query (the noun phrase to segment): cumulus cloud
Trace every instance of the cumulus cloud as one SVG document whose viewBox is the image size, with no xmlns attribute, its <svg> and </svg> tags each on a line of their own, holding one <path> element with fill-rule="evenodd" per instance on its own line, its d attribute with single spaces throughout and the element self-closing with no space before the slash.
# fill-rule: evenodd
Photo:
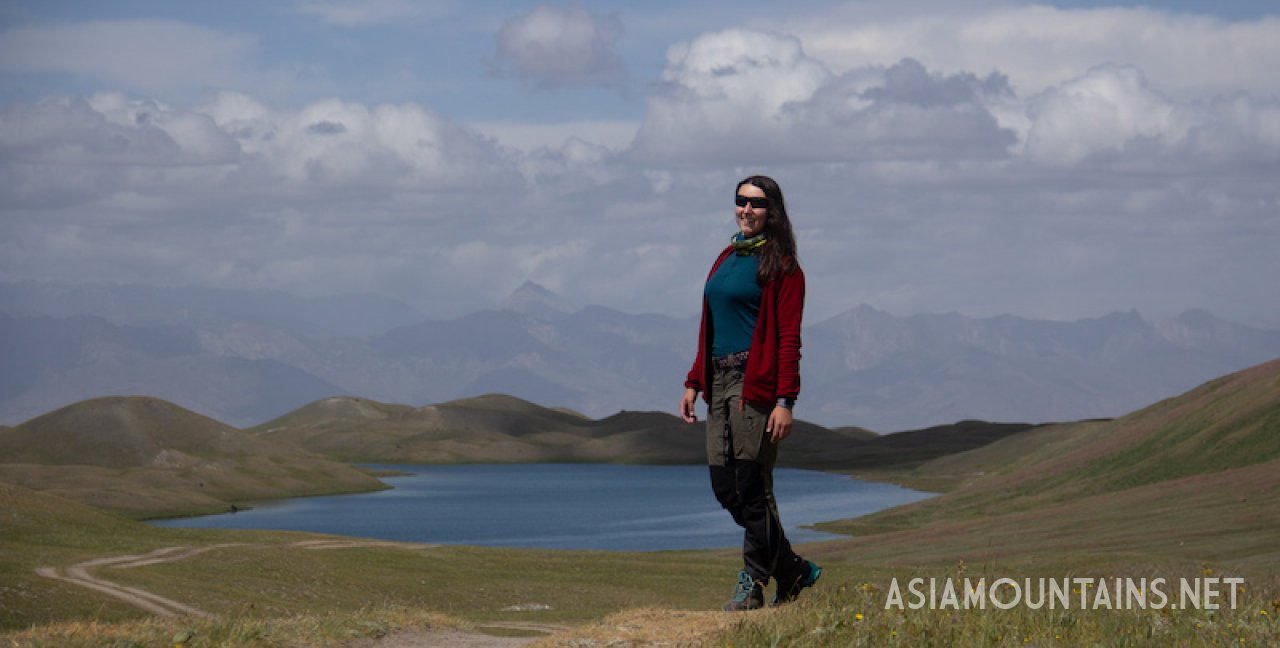
<svg viewBox="0 0 1280 648">
<path fill-rule="evenodd" d="M 1029 157 L 1043 162 L 1073 164 L 1093 155 L 1119 152 L 1127 147 L 1146 144 L 1155 147 L 1169 147 L 1185 140 L 1190 125 L 1189 116 L 1150 88 L 1142 72 L 1135 67 L 1107 65 L 1093 69 L 1085 75 L 1046 90 L 1030 102 L 1031 127 L 1027 135 L 1026 150 Z"/>
<path fill-rule="evenodd" d="M 55 99 L 7 106 L 0 117 L 0 168 L 8 180 L 0 185 L 0 197 L 28 206 L 109 200 L 122 195 L 152 196 L 156 204 L 198 205 L 202 201 L 252 200 L 261 206 L 284 200 L 323 200 L 347 202 L 371 192 L 386 192 L 390 195 L 422 195 L 521 182 L 516 171 L 485 138 L 416 104 L 368 106 L 335 100 L 316 101 L 297 110 L 274 111 L 239 93 L 222 93 L 205 109 L 179 110 L 152 101 L 130 100 L 116 92 L 87 99 Z"/>
<path fill-rule="evenodd" d="M 538 147 L 520 157 L 521 174 L 540 189 L 552 185 L 563 191 L 573 186 L 582 191 L 589 191 L 626 177 L 626 170 L 612 149 L 574 137 L 557 147 Z"/>
<path fill-rule="evenodd" d="M 1280 108 L 1275 99 L 1260 99 L 1241 94 L 1217 96 L 1205 101 L 1178 101 L 1155 91 L 1140 68 L 1108 64 L 1091 69 L 1085 74 L 1048 89 L 1028 101 L 1029 128 L 1024 143 L 1027 158 L 1049 165 L 1077 165 L 1140 166 L 1148 172 L 1162 170 L 1181 174 L 1189 167 L 1216 167 L 1241 161 L 1274 167 L 1280 154 Z"/>
<path fill-rule="evenodd" d="M 982 79 L 972 74 L 938 75 L 914 60 L 907 58 L 890 67 L 866 67 L 836 75 L 805 53 L 796 37 L 774 33 L 733 29 L 706 35 L 671 50 L 662 83 L 650 97 L 646 120 L 637 138 L 636 150 L 645 159 L 806 161 L 823 162 L 927 157 L 999 157 L 1016 138 L 1012 132 L 999 126 L 988 106 L 1013 99 L 1005 78 L 994 74 Z"/>
<path fill-rule="evenodd" d="M 168 135 L 151 124 L 123 125 L 111 122 L 84 99 L 48 99 L 33 105 L 18 105 L 9 107 L 0 126 L 0 149 L 9 163 L 18 162 L 73 165 L 82 163 L 101 164 L 166 165 L 178 159 L 183 151 Z"/>
<path fill-rule="evenodd" d="M 820 151 L 826 159 L 864 160 L 984 158 L 1003 157 L 1017 137 L 1012 131 L 1001 127 L 990 109 L 990 104 L 1000 104 L 1012 99 L 1012 91 L 1003 77 L 995 74 L 982 78 L 967 73 L 944 76 L 930 71 L 914 59 L 906 59 L 875 73 L 881 78 L 871 87 L 864 85 L 868 70 L 851 72 L 834 78 L 809 99 L 792 105 L 790 118 L 796 126 L 796 143 L 809 151 Z"/>
<path fill-rule="evenodd" d="M 690 43 L 672 47 L 667 56 L 668 64 L 661 81 L 649 98 L 645 120 L 637 137 L 637 148 L 646 156 L 664 157 L 701 152 L 702 156 L 726 157 L 738 153 L 773 149 L 782 143 L 786 129 L 781 113 L 784 105 L 809 98 L 831 75 L 825 68 L 805 55 L 799 41 L 790 36 L 739 29 L 732 29 L 701 36 Z M 708 139 L 720 145 L 702 150 Z"/>
<path fill-rule="evenodd" d="M 1213 162 L 1224 168 L 1247 167 L 1269 173 L 1276 170 L 1280 163 L 1280 100 L 1275 97 L 1260 99 L 1237 93 L 1217 96 L 1202 106 L 1198 112 L 1199 118 L 1188 132 L 1187 147 L 1199 159 Z"/>
<path fill-rule="evenodd" d="M 597 14 L 575 3 L 564 7 L 547 4 L 540 5 L 529 13 L 509 19 L 497 35 L 497 55 L 501 71 L 528 80 L 539 88 L 597 85 L 617 85 L 625 71 L 624 63 L 613 49 L 623 33 L 622 22 L 615 16 Z"/>
<path fill-rule="evenodd" d="M 35 254 L 45 278 L 137 281 L 147 276 L 203 284 L 280 287 L 314 292 L 321 284 L 337 290 L 365 290 L 374 277 L 390 286 L 401 280 L 386 276 L 405 265 L 420 266 L 417 257 L 445 251 L 451 244 L 490 237 L 493 229 L 502 229 L 483 199 L 519 193 L 524 182 L 515 164 L 496 149 L 492 141 L 417 104 L 367 105 L 333 99 L 314 102 L 296 109 L 272 109 L 243 94 L 221 93 L 207 107 L 180 109 L 117 94 L 10 105 L 0 111 L 0 194 L 6 242 L 2 276 L 25 277 L 24 264 Z"/>
<path fill-rule="evenodd" d="M 1156 87 L 1138 67 L 1105 62 L 1028 97 L 1019 97 L 1004 74 L 940 73 L 909 57 L 888 66 L 865 66 L 836 74 L 807 53 L 795 36 L 733 28 L 703 36 L 670 49 L 666 71 L 648 99 L 648 112 L 630 153 L 643 164 L 716 165 L 822 163 L 871 164 L 919 179 L 927 167 L 909 166 L 914 160 L 936 168 L 938 163 L 964 161 L 977 164 L 1004 161 L 1094 171 L 1103 163 L 1112 169 L 1174 174 L 1248 160 L 1250 164 L 1274 165 L 1278 149 L 1276 99 L 1242 92 L 1183 98 Z"/>
<path fill-rule="evenodd" d="M 167 159 L 148 151 L 142 151 L 146 155 L 154 155 L 155 162 L 167 165 L 198 165 L 233 163 L 241 152 L 235 138 L 221 129 L 209 115 L 191 111 L 176 111 L 154 100 L 132 101 L 120 93 L 102 93 L 89 98 L 88 105 L 110 126 L 113 133 L 119 135 L 122 131 L 144 132 L 154 129 L 166 135 L 176 148 L 178 156 Z"/>
<path fill-rule="evenodd" d="M 811 54 L 838 72 L 870 65 L 884 65 L 907 57 L 916 58 L 930 68 L 948 73 L 998 70 L 1009 77 L 1014 88 L 1025 97 L 1076 77 L 1083 71 L 1105 62 L 1138 67 L 1156 84 L 1175 93 L 1220 93 L 1245 89 L 1264 94 L 1280 94 L 1280 76 L 1273 73 L 1280 64 L 1280 17 L 1270 17 L 1247 22 L 1230 22 L 1215 18 L 1147 8 L 1062 9 L 1043 5 L 974 7 L 969 3 L 938 5 L 927 12 L 907 11 L 887 14 L 872 3 L 847 5 L 838 11 L 795 17 L 784 26 L 803 40 Z"/>
<path fill-rule="evenodd" d="M 151 195 L 153 189 L 170 196 L 182 191 L 196 175 L 212 181 L 241 155 L 236 140 L 218 128 L 207 115 L 173 112 L 154 102 L 128 102 L 120 95 L 102 95 L 89 99 L 47 99 L 34 104 L 15 104 L 0 111 L 0 199 L 8 205 L 39 207 L 81 204 L 110 197 Z M 162 205 L 164 201 L 134 200 L 137 205 Z"/>
<path fill-rule="evenodd" d="M 513 169 L 487 138 L 416 103 L 369 105 L 332 99 L 313 102 L 295 110 L 272 110 L 242 93 L 220 93 L 206 106 L 181 111 L 150 100 L 131 100 L 118 93 L 98 95 L 88 100 L 58 99 L 6 107 L 0 127 L 0 144 L 5 166 L 42 166 L 51 178 L 58 178 L 59 166 L 99 169 L 106 173 L 127 172 L 130 167 L 158 167 L 157 175 L 186 173 L 180 167 L 215 167 L 220 175 L 239 173 L 254 176 L 261 186 L 332 193 L 363 187 L 425 193 L 513 181 Z"/>
</svg>

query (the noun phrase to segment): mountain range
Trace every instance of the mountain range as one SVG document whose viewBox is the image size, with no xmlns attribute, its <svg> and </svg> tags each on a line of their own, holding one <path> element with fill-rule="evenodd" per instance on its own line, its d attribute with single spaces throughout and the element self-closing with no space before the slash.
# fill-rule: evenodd
<svg viewBox="0 0 1280 648">
<path fill-rule="evenodd" d="M 450 319 L 434 319 L 385 296 L 355 295 L 304 299 L 280 293 L 133 286 L 0 283 L 0 423 L 11 425 L 72 402 L 108 395 L 141 394 L 161 398 L 239 427 L 251 427 L 328 396 L 352 396 L 418 406 L 492 393 L 505 393 L 543 405 L 566 407 L 595 418 L 626 410 L 673 411 L 692 356 L 697 319 L 626 313 L 599 306 L 577 308 L 545 288 L 528 282 L 497 307 Z M 897 316 L 861 304 L 833 317 L 808 324 L 804 330 L 803 390 L 796 415 L 824 426 L 856 426 L 883 432 L 923 428 L 968 419 L 1039 422 L 1116 416 L 1181 392 L 1212 378 L 1280 356 L 1280 331 L 1251 328 L 1194 309 L 1169 320 L 1149 321 L 1133 310 L 1068 323 L 1012 317 L 973 318 L 953 313 Z"/>
</svg>

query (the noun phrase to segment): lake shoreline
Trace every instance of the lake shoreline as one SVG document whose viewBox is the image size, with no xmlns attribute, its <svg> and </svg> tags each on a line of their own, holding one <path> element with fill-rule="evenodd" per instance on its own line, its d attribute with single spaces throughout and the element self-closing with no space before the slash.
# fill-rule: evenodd
<svg viewBox="0 0 1280 648">
<path fill-rule="evenodd" d="M 313 498 L 291 498 L 249 503 L 234 513 L 148 520 L 155 527 L 288 530 L 408 542 L 525 548 L 637 551 L 691 550 L 730 547 L 741 542 L 741 533 L 711 495 L 703 465 L 541 463 L 533 464 L 360 464 L 357 468 L 402 473 L 386 479 L 390 490 Z M 789 534 L 799 543 L 842 538 L 816 527 L 820 523 L 856 517 L 935 495 L 889 484 L 866 481 L 847 474 L 798 468 L 779 468 L 777 496 Z"/>
</svg>

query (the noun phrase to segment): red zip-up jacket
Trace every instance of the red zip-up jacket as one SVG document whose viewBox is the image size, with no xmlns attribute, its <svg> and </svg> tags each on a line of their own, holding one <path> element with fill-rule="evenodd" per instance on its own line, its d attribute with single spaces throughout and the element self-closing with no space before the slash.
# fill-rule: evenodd
<svg viewBox="0 0 1280 648">
<path fill-rule="evenodd" d="M 797 263 L 791 273 L 778 276 L 762 286 L 760 307 L 744 372 L 742 401 L 756 403 L 771 403 L 780 398 L 796 399 L 800 389 L 799 361 L 801 356 L 801 326 L 805 289 L 804 275 Z M 696 357 L 686 379 L 685 386 L 702 392 L 704 400 L 709 400 L 712 370 L 710 359 L 711 326 L 709 306 L 704 296 Z M 733 250 L 732 244 L 719 255 L 708 275 L 708 281 Z"/>
</svg>

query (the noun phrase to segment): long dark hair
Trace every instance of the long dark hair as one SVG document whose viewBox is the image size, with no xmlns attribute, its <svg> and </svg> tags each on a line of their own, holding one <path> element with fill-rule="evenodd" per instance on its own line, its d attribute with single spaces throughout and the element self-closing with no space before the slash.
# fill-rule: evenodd
<svg viewBox="0 0 1280 648">
<path fill-rule="evenodd" d="M 769 242 L 760 248 L 757 281 L 761 286 L 776 277 L 793 272 L 798 265 L 796 244 L 791 223 L 788 217 L 781 188 L 776 181 L 767 176 L 755 175 L 742 180 L 736 185 L 735 190 L 739 189 L 744 185 L 751 185 L 762 190 L 768 200 L 766 219 L 763 232 Z"/>
</svg>

